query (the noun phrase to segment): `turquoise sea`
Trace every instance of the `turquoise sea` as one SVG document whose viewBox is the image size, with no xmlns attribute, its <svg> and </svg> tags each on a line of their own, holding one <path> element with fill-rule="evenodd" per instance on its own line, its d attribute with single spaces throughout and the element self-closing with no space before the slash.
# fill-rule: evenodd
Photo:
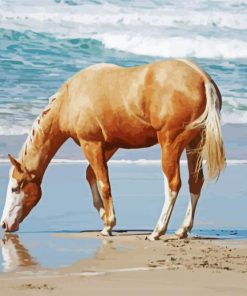
<svg viewBox="0 0 247 296">
<path fill-rule="evenodd" d="M 178 58 L 188 58 L 195 61 L 210 73 L 220 88 L 223 95 L 223 111 L 222 120 L 223 124 L 229 123 L 240 124 L 247 123 L 247 85 L 246 81 L 247 73 L 247 5 L 245 0 L 207 0 L 198 1 L 194 0 L 184 1 L 136 0 L 132 1 L 108 0 L 44 0 L 40 1 L 24 0 L 0 0 L 0 135 L 21 134 L 28 132 L 33 121 L 43 107 L 47 104 L 47 100 L 59 87 L 62 83 L 76 72 L 92 64 L 103 62 L 114 63 L 125 66 L 132 66 L 150 62 L 161 59 Z"/>
</svg>

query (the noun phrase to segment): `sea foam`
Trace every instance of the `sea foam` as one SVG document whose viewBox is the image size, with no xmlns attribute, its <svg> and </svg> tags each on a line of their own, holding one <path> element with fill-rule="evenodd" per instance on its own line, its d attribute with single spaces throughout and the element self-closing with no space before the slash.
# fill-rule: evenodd
<svg viewBox="0 0 247 296">
<path fill-rule="evenodd" d="M 69 5 L 61 1 L 57 3 L 53 1 L 42 1 L 42 5 L 27 1 L 14 1 L 16 5 L 11 5 L 6 0 L 1 4 L 0 12 L 1 28 L 21 31 L 32 30 L 39 32 L 52 34 L 58 38 L 89 38 L 102 41 L 106 47 L 138 54 L 165 57 L 184 57 L 191 56 L 201 58 L 247 58 L 247 38 L 244 34 L 247 28 L 247 7 L 241 6 L 243 2 L 237 2 L 233 5 L 220 1 L 211 1 L 207 4 L 196 2 L 193 6 L 190 0 L 187 6 L 181 6 L 177 0 L 171 5 L 166 5 L 161 2 L 156 4 L 152 1 L 146 1 L 141 5 L 123 5 L 121 1 L 111 2 L 105 1 L 97 5 L 91 1 L 74 1 L 75 5 Z M 30 5 L 22 5 L 26 2 Z"/>
</svg>

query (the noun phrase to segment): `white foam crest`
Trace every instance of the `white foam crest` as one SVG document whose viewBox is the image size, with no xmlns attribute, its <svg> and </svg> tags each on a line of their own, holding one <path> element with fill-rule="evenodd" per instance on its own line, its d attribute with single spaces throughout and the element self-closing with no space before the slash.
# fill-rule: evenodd
<svg viewBox="0 0 247 296">
<path fill-rule="evenodd" d="M 235 110 L 234 113 L 226 112 L 228 111 L 223 111 L 222 114 L 221 119 L 222 125 L 227 124 L 246 124 L 247 122 L 247 111 L 245 111 Z"/>
<path fill-rule="evenodd" d="M 64 3 L 57 4 L 53 1 L 42 1 L 42 5 L 34 1 L 15 1 L 14 5 L 7 1 L 2 0 L 0 8 L 0 20 L 2 28 L 21 30 L 32 30 L 36 32 L 43 32 L 56 34 L 57 37 L 75 38 L 79 38 L 86 35 L 89 36 L 94 32 L 108 33 L 117 32 L 120 34 L 127 30 L 139 33 L 148 31 L 152 32 L 154 28 L 158 29 L 161 33 L 170 28 L 176 28 L 181 29 L 185 34 L 184 27 L 186 25 L 186 31 L 190 30 L 193 34 L 195 31 L 194 27 L 207 27 L 225 29 L 225 28 L 232 29 L 243 30 L 247 29 L 247 16 L 246 9 L 238 10 L 231 7 L 226 7 L 225 2 L 218 7 L 213 4 L 214 10 L 205 7 L 198 2 L 193 5 L 182 6 L 176 1 L 171 5 L 166 5 L 161 3 L 158 5 L 153 5 L 148 9 L 141 7 L 135 7 L 130 5 L 112 4 L 104 1 L 101 5 L 89 4 L 70 6 Z"/>
<path fill-rule="evenodd" d="M 0 128 L 0 135 L 20 135 L 29 134 L 30 130 L 30 127 L 25 127 L 17 125 L 10 124 L 9 126 L 5 125 L 1 125 Z"/>
<path fill-rule="evenodd" d="M 247 100 L 245 99 L 238 98 L 232 97 L 225 97 L 225 96 L 222 98 L 223 102 L 223 106 L 221 114 L 221 121 L 223 125 L 226 124 L 246 124 L 247 122 Z"/>
<path fill-rule="evenodd" d="M 201 36 L 197 36 L 193 38 L 179 37 L 167 37 L 161 38 L 160 36 L 156 37 L 151 37 L 151 31 L 149 36 L 145 37 L 141 35 L 125 33 L 126 34 L 107 34 L 97 35 L 94 37 L 104 43 L 107 48 L 120 50 L 136 54 L 165 57 L 170 57 L 174 58 L 181 57 L 214 58 L 227 58 L 231 59 L 238 58 L 243 58 L 247 57 L 247 42 L 239 40 L 229 39 L 225 38 L 221 39 L 213 38 L 206 38 Z"/>
<path fill-rule="evenodd" d="M 100 5 L 87 4 L 83 5 L 70 6 L 63 3 L 57 4 L 52 1 L 42 1 L 42 6 L 36 2 L 28 1 L 29 5 L 23 5 L 21 1 L 11 5 L 5 0 L 0 7 L 0 16 L 1 28 L 10 29 L 21 31 L 28 30 L 53 34 L 58 38 L 95 38 L 104 43 L 107 48 L 117 49 L 137 54 L 166 57 L 186 57 L 191 56 L 201 58 L 247 58 L 247 40 L 241 32 L 235 32 L 229 29 L 247 30 L 247 9 L 237 10 L 228 8 L 222 9 L 216 6 L 215 10 L 203 9 L 199 2 L 192 5 L 178 9 L 179 3 L 172 5 L 152 5 L 150 9 L 113 4 L 105 2 Z M 201 27 L 221 28 L 222 32 L 216 34 L 214 29 L 214 38 L 200 36 Z M 226 27 L 228 31 L 228 38 L 224 37 Z"/>
<path fill-rule="evenodd" d="M 28 8 L 20 7 L 14 10 L 0 9 L 1 22 L 9 21 L 16 22 L 29 26 L 32 21 L 43 23 L 43 30 L 47 25 L 47 29 L 51 30 L 50 23 L 59 24 L 66 23 L 75 26 L 79 24 L 84 25 L 101 25 L 120 26 L 124 25 L 139 26 L 143 25 L 167 27 L 180 27 L 184 25 L 191 26 L 206 26 L 223 27 L 242 30 L 247 28 L 247 20 L 246 13 L 214 12 L 206 13 L 204 12 L 186 11 L 181 10 L 175 14 L 173 10 L 160 8 L 146 11 L 137 10 L 133 11 L 127 9 L 123 12 L 121 12 L 115 7 L 111 6 L 111 11 L 108 7 L 104 6 L 99 9 L 96 7 L 72 7 L 65 6 L 54 11 L 51 7 L 37 7 Z"/>
<path fill-rule="evenodd" d="M 134 7 L 130 5 L 124 6 L 116 2 L 112 4 L 105 2 L 101 3 L 101 5 L 87 4 L 72 6 L 67 5 L 63 3 L 58 4 L 53 1 L 43 1 L 41 6 L 38 2 L 30 1 L 29 6 L 26 0 L 25 5 L 20 1 L 16 1 L 15 5 L 11 4 L 7 1 L 2 1 L 0 12 L 1 20 L 10 22 L 27 23 L 31 20 L 42 22 L 47 24 L 67 22 L 77 24 L 98 24 L 123 25 L 141 25 L 146 24 L 154 26 L 169 26 L 178 27 L 184 24 L 191 26 L 206 26 L 211 25 L 221 27 L 227 27 L 237 29 L 243 29 L 247 28 L 247 18 L 244 8 L 241 12 L 230 7 L 226 7 L 225 3 L 220 7 L 214 6 L 214 10 L 210 9 L 205 9 L 205 6 L 200 6 L 199 2 L 193 5 L 183 6 L 179 5 L 179 11 L 177 8 L 179 3 L 175 3 L 171 6 L 160 3 L 160 5 L 153 5 L 148 10 L 141 7 Z"/>
</svg>

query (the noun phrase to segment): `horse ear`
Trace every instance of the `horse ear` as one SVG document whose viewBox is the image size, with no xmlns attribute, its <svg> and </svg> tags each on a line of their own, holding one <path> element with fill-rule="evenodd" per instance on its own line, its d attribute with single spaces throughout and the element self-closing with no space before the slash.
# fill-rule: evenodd
<svg viewBox="0 0 247 296">
<path fill-rule="evenodd" d="M 24 173 L 24 171 L 21 164 L 12 156 L 9 154 L 8 153 L 8 157 L 12 165 L 17 169 L 19 173 Z"/>
<path fill-rule="evenodd" d="M 31 181 L 35 179 L 36 177 L 36 175 L 32 173 L 28 172 L 28 170 L 12 156 L 13 155 L 8 154 L 8 157 L 11 163 L 17 170 L 22 176 L 24 178 L 28 181 Z"/>
</svg>

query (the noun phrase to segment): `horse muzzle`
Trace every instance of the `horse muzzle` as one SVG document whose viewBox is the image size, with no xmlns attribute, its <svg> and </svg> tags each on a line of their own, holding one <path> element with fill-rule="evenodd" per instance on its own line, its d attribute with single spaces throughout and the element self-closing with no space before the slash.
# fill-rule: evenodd
<svg viewBox="0 0 247 296">
<path fill-rule="evenodd" d="M 4 221 L 2 221 L 1 224 L 2 229 L 6 232 L 14 232 L 19 230 L 19 224 L 15 223 L 13 225 L 9 225 Z"/>
</svg>

